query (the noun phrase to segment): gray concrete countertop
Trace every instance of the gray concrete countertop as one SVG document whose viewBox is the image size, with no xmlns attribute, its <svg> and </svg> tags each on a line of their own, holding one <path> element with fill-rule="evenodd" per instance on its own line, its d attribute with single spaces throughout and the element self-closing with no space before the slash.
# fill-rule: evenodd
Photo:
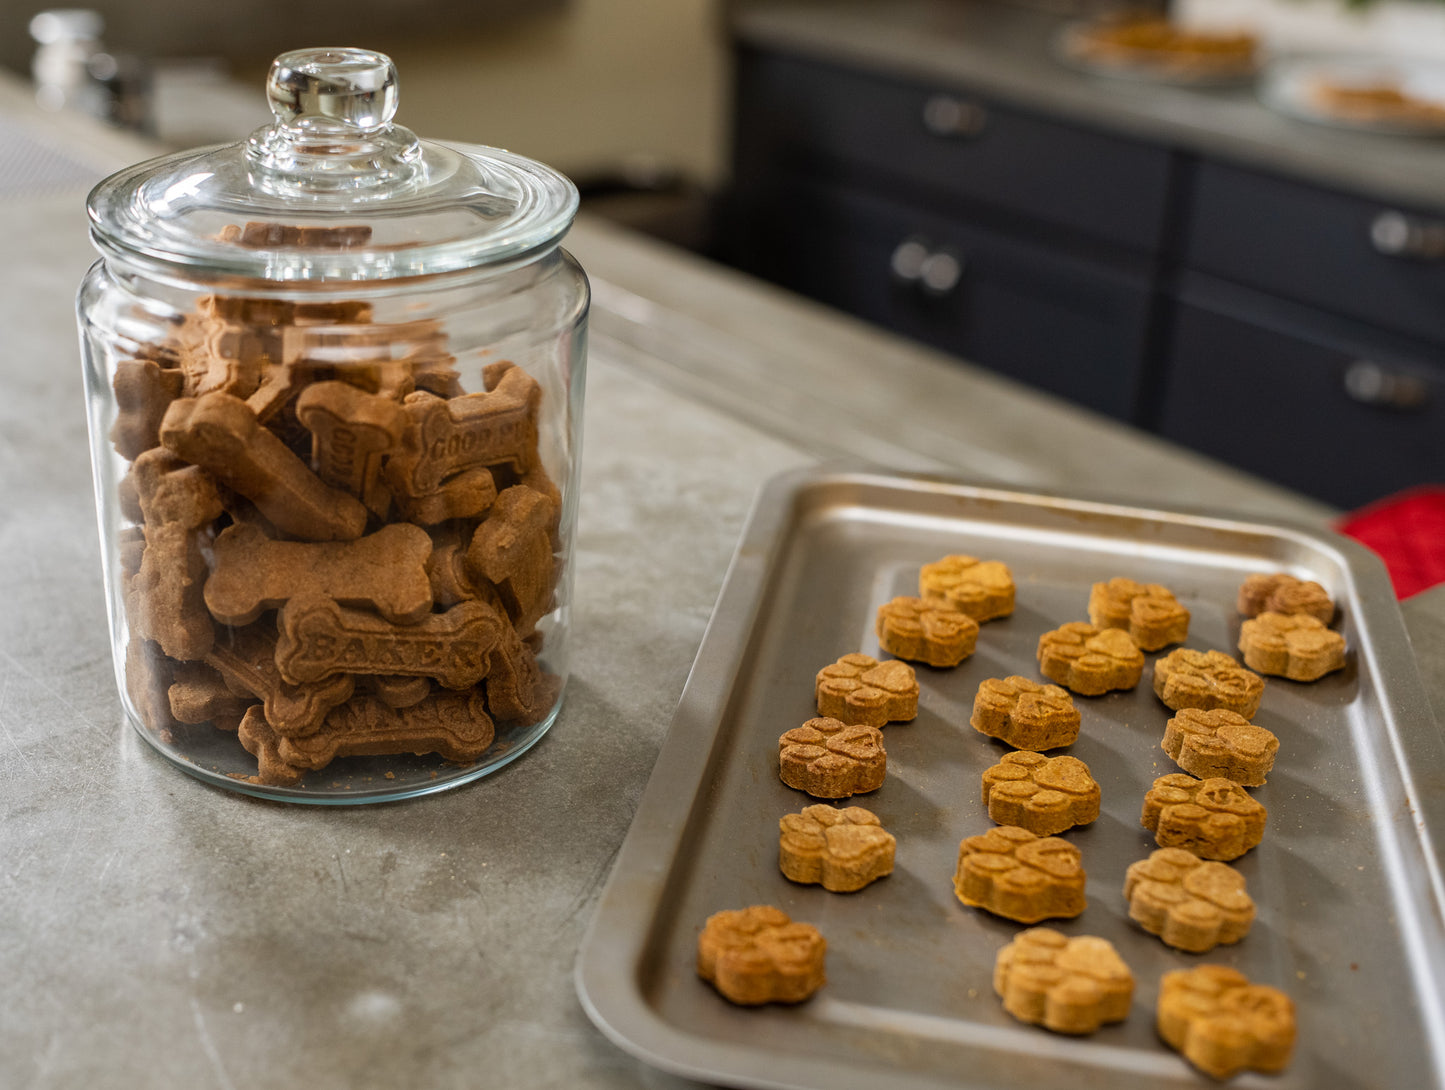
<svg viewBox="0 0 1445 1090">
<path fill-rule="evenodd" d="M 576 567 L 574 679 L 556 728 L 524 759 L 475 784 L 423 800 L 354 808 L 293 807 L 218 790 L 182 774 L 146 746 L 122 720 L 108 646 L 71 298 L 92 255 L 86 239 L 82 187 L 0 199 L 0 237 L 4 237 L 0 379 L 0 753 L 0 1085 L 35 1090 L 92 1086 L 185 1090 L 672 1086 L 611 1045 L 589 1024 L 572 991 L 574 954 L 661 744 L 754 491 L 774 473 L 839 454 L 1038 488 L 1320 521 L 1328 510 L 1155 440 L 597 222 L 581 222 L 569 241 L 596 284 Z M 1444 700 L 1445 594 L 1409 605 L 1435 699 Z"/>
<path fill-rule="evenodd" d="M 1084 74 L 1056 61 L 1052 45 L 1065 20 L 1059 16 L 985 0 L 893 0 L 885 5 L 864 0 L 765 0 L 745 7 L 734 20 L 734 32 L 741 40 L 877 72 L 975 92 L 1090 125 L 1381 199 L 1434 208 L 1445 207 L 1445 161 L 1439 140 L 1391 136 L 1332 128 L 1287 117 L 1261 104 L 1253 89 L 1196 89 Z"/>
</svg>

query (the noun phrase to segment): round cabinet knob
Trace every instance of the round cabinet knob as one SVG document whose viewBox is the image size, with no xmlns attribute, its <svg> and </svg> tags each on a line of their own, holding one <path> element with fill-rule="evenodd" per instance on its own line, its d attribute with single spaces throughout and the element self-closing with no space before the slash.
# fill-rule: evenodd
<svg viewBox="0 0 1445 1090">
<path fill-rule="evenodd" d="M 1425 260 L 1439 260 L 1445 257 L 1445 223 L 1416 218 L 1398 211 L 1391 210 L 1380 213 L 1371 223 L 1370 234 L 1371 243 L 1377 252 L 1387 256 Z"/>
<path fill-rule="evenodd" d="M 988 111 L 983 105 L 975 101 L 965 100 L 946 94 L 935 94 L 925 101 L 922 118 L 925 129 L 934 135 L 944 137 L 972 137 L 980 135 L 988 124 Z"/>
<path fill-rule="evenodd" d="M 398 103 L 397 74 L 394 64 L 385 54 L 346 47 L 342 49 L 305 49 L 283 53 L 274 60 L 267 83 L 267 94 L 271 110 L 281 125 L 341 132 L 373 133 L 386 127 L 394 118 Z"/>
<path fill-rule="evenodd" d="M 1385 367 L 1373 361 L 1363 359 L 1352 362 L 1344 372 L 1343 383 L 1346 394 L 1360 404 L 1399 410 L 1411 410 L 1423 407 L 1429 399 L 1429 388 L 1424 380 L 1412 374 Z"/>
</svg>

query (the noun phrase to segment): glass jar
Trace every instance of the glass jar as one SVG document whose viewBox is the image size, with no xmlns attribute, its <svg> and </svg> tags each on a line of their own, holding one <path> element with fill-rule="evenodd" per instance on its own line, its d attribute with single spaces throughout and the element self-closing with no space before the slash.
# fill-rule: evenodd
<svg viewBox="0 0 1445 1090">
<path fill-rule="evenodd" d="M 240 144 L 201 149 L 141 163 L 102 182 L 88 199 L 92 239 L 102 256 L 85 277 L 77 299 L 112 648 L 123 705 L 142 738 L 194 776 L 247 793 L 304 802 L 349 803 L 412 796 L 470 781 L 510 761 L 538 741 L 557 717 L 566 680 L 572 545 L 576 507 L 589 286 L 580 267 L 559 245 L 578 207 L 575 187 L 552 169 L 497 149 L 423 142 L 394 122 L 397 74 L 385 55 L 338 48 L 287 53 L 275 61 L 267 86 L 275 121 Z"/>
</svg>

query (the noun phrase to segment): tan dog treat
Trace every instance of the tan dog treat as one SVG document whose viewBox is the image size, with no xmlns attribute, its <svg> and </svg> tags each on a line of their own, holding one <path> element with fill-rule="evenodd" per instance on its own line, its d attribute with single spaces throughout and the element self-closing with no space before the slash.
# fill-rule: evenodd
<svg viewBox="0 0 1445 1090">
<path fill-rule="evenodd" d="M 1272 732 L 1251 724 L 1243 717 L 1222 709 L 1209 710 L 1183 709 L 1167 723 L 1162 748 L 1184 771 L 1201 778 L 1222 777 L 1245 786 L 1258 786 L 1265 783 L 1279 747 L 1279 741 Z"/>
<path fill-rule="evenodd" d="M 523 486 L 513 486 L 500 493 L 485 520 L 474 534 L 465 554 L 465 563 L 473 578 L 481 577 L 491 583 L 519 634 L 524 638 L 530 636 L 539 620 L 550 610 L 556 576 L 556 566 L 549 532 L 558 512 L 551 499 L 539 491 Z"/>
<path fill-rule="evenodd" d="M 302 737 L 279 739 L 278 754 L 289 765 L 317 771 L 338 757 L 434 753 L 446 760 L 467 764 L 478 759 L 491 745 L 495 736 L 493 721 L 487 713 L 480 689 L 465 692 L 439 692 L 401 710 L 371 696 L 356 697 L 330 711 L 318 730 Z"/>
<path fill-rule="evenodd" d="M 489 656 L 486 683 L 488 704 L 493 715 L 501 721 L 530 725 L 538 722 L 551 712 L 560 692 L 561 679 L 542 670 L 531 647 L 520 639 L 503 614 L 497 613 L 501 626 L 501 632 Z"/>
<path fill-rule="evenodd" d="M 272 540 L 260 528 L 235 524 L 221 533 L 214 542 L 212 572 L 204 587 L 205 604 L 216 619 L 230 625 L 248 625 L 268 609 L 275 609 L 300 594 L 323 594 L 347 606 L 371 607 L 393 623 L 410 625 L 431 612 L 432 598 L 426 567 L 432 548 L 431 538 L 421 527 L 400 523 L 388 525 L 368 536 L 344 542 L 297 542 Z"/>
<path fill-rule="evenodd" d="M 787 814 L 780 821 L 779 865 L 784 876 L 795 882 L 820 885 L 832 892 L 855 892 L 893 871 L 896 838 L 883 829 L 876 815 L 861 807 L 836 808 L 821 804 L 807 806 L 799 814 Z"/>
<path fill-rule="evenodd" d="M 132 635 L 127 644 L 125 672 L 127 694 L 139 719 L 148 729 L 167 740 L 177 721 L 172 714 L 167 694 L 176 664 L 162 653 L 158 644 Z"/>
<path fill-rule="evenodd" d="M 953 667 L 975 652 L 979 624 L 965 613 L 952 608 L 940 601 L 913 597 L 897 597 L 878 609 L 875 630 L 882 649 L 902 659 L 924 662 L 935 667 Z"/>
<path fill-rule="evenodd" d="M 368 510 L 353 496 L 327 486 L 273 433 L 260 424 L 246 403 L 223 393 L 212 393 L 197 399 L 179 399 L 171 404 L 160 429 L 162 442 L 175 454 L 210 471 L 216 479 L 248 498 L 283 533 L 313 541 L 357 538 L 365 530 Z"/>
<path fill-rule="evenodd" d="M 779 738 L 780 776 L 784 783 L 818 798 L 845 798 L 854 794 L 870 792 L 881 786 L 886 776 L 886 755 L 881 729 L 863 724 L 849 725 L 836 719 L 824 717 L 810 720 L 800 727 L 788 731 Z"/>
<path fill-rule="evenodd" d="M 138 634 L 159 643 L 166 655 L 179 660 L 198 660 L 208 652 L 215 638 L 214 624 L 204 604 L 202 590 L 207 569 L 200 538 L 222 511 L 220 499 L 210 475 L 198 467 L 185 465 L 162 448 L 156 448 L 139 455 L 132 468 L 145 521 L 146 546 L 137 575 L 130 581 L 127 603 L 128 619 Z"/>
<path fill-rule="evenodd" d="M 281 738 L 267 721 L 260 706 L 251 706 L 241 719 L 237 733 L 243 747 L 258 760 L 258 772 L 254 782 L 270 786 L 295 786 L 299 784 L 306 770 L 301 767 L 290 764 L 281 757 L 279 749 Z"/>
<path fill-rule="evenodd" d="M 771 906 L 762 905 L 720 912 L 709 917 L 698 939 L 697 972 L 732 1003 L 751 1006 L 772 1002 L 796 1003 L 807 999 L 826 982 L 825 967 L 826 941 L 813 925 L 791 921 L 787 914 Z"/>
<path fill-rule="evenodd" d="M 1131 690 L 1143 676 L 1144 656 L 1130 635 L 1119 628 L 1100 629 L 1084 622 L 1071 622 L 1040 636 L 1038 658 L 1041 672 L 1049 679 L 1082 695 L 1100 695 L 1111 690 Z"/>
<path fill-rule="evenodd" d="M 400 405 L 387 397 L 367 393 L 346 382 L 318 382 L 305 389 L 295 403 L 297 416 L 313 435 L 312 464 L 322 481 L 359 497 L 369 510 L 383 516 L 390 505 L 390 494 L 379 478 L 384 457 L 399 449 L 408 420 Z"/>
<path fill-rule="evenodd" d="M 370 676 L 363 675 L 358 679 L 357 692 L 373 696 L 389 707 L 395 709 L 407 708 L 420 702 L 432 693 L 432 685 L 430 679 L 424 677 Z"/>
<path fill-rule="evenodd" d="M 442 614 L 428 614 L 420 623 L 398 626 L 367 612 L 347 608 L 324 596 L 311 594 L 292 598 L 279 614 L 281 634 L 275 658 L 282 677 L 290 684 L 317 682 L 338 673 L 397 675 L 432 677 L 450 689 L 467 689 L 481 681 L 488 671 L 491 655 L 502 635 L 506 621 L 494 609 L 479 602 L 465 602 Z"/>
<path fill-rule="evenodd" d="M 116 398 L 117 416 L 109 435 L 117 453 L 127 460 L 133 460 L 140 454 L 159 445 L 159 427 L 168 406 L 181 392 L 184 377 L 179 370 L 162 368 L 157 361 L 139 359 L 118 362 L 112 383 Z"/>
<path fill-rule="evenodd" d="M 183 316 L 175 332 L 179 370 L 183 376 L 182 397 L 195 398 L 211 393 L 222 393 L 242 399 L 249 398 L 260 385 L 267 352 L 264 336 L 256 329 L 214 316 L 198 308 L 198 312 Z"/>
<path fill-rule="evenodd" d="M 1122 1021 L 1128 1016 L 1135 984 L 1132 973 L 1109 942 L 1091 935 L 1069 938 L 1051 928 L 1033 928 L 1019 933 L 997 956 L 993 977 L 994 991 L 1002 998 L 1005 1010 L 1019 1020 L 1065 1034 L 1088 1034 L 1097 1031 L 1102 1024 Z"/>
<path fill-rule="evenodd" d="M 1025 829 L 1001 825 L 980 836 L 968 837 L 961 842 L 954 880 L 955 893 L 963 904 L 984 909 L 996 915 L 1023 923 L 1034 923 L 1053 917 L 1073 918 L 1085 909 L 1085 876 L 1078 848 L 1057 837 L 1040 838 Z"/>
<path fill-rule="evenodd" d="M 1285 573 L 1257 574 L 1249 576 L 1240 588 L 1237 605 L 1238 611 L 1249 619 L 1265 612 L 1288 614 L 1308 614 L 1327 626 L 1333 620 L 1335 605 L 1322 585 L 1313 581 L 1302 581 Z"/>
<path fill-rule="evenodd" d="M 1305 682 L 1313 681 L 1345 666 L 1345 639 L 1313 617 L 1305 614 L 1284 614 L 1267 612 L 1244 622 L 1241 628 L 1239 647 L 1247 666 L 1262 673 L 1286 677 L 1291 680 Z"/>
<path fill-rule="evenodd" d="M 118 532 L 118 556 L 123 579 L 127 582 L 139 572 L 143 559 L 146 544 L 144 530 L 142 526 L 128 526 Z M 138 514 L 137 522 L 144 516 Z"/>
<path fill-rule="evenodd" d="M 202 661 L 177 664 L 168 692 L 168 700 L 171 712 L 175 719 L 185 724 L 197 724 L 219 719 L 223 721 L 238 720 L 256 700 L 248 696 L 239 696 L 232 691 L 218 671 Z"/>
<path fill-rule="evenodd" d="M 988 679 L 981 683 L 975 698 L 970 725 L 981 733 L 996 738 L 1019 749 L 1041 751 L 1071 745 L 1078 737 L 1082 717 L 1068 692 L 1056 685 L 1041 685 L 1020 675 L 1003 679 Z"/>
<path fill-rule="evenodd" d="M 300 226 L 254 221 L 246 223 L 237 233 L 234 226 L 229 226 L 226 231 L 232 233 L 225 238 L 247 248 L 261 249 L 282 248 L 325 249 L 348 249 L 366 246 L 371 239 L 372 227 L 365 225 L 330 227 Z"/>
<path fill-rule="evenodd" d="M 1180 848 L 1161 848 L 1129 867 L 1123 892 L 1130 905 L 1130 918 L 1171 947 L 1194 953 L 1204 953 L 1218 945 L 1236 943 L 1246 936 L 1255 917 L 1255 904 L 1248 894 L 1244 877 L 1226 863 L 1202 860 Z"/>
<path fill-rule="evenodd" d="M 1153 687 L 1156 694 L 1172 711 L 1186 708 L 1209 710 L 1219 707 L 1250 719 L 1257 712 L 1265 686 L 1264 679 L 1242 666 L 1232 656 L 1213 650 L 1204 652 L 1181 648 L 1156 660 L 1153 666 Z"/>
<path fill-rule="evenodd" d="M 881 727 L 892 721 L 909 721 L 916 717 L 919 688 L 913 668 L 900 661 L 880 662 L 861 652 L 844 656 L 818 672 L 815 679 L 815 692 L 819 714 L 849 724 L 860 724 Z"/>
<path fill-rule="evenodd" d="M 1146 795 L 1141 814 L 1141 825 L 1156 835 L 1156 842 L 1162 847 L 1181 847 L 1203 859 L 1229 861 L 1242 856 L 1262 841 L 1267 815 L 1265 807 L 1251 797 L 1237 784 L 1225 778 L 1197 779 L 1188 775 L 1175 773 L 1157 778 Z"/>
<path fill-rule="evenodd" d="M 1102 629 L 1120 628 L 1126 630 L 1142 650 L 1155 651 L 1171 643 L 1183 642 L 1187 636 L 1190 614 L 1167 588 L 1157 584 L 1141 584 L 1131 579 L 1119 577 L 1104 583 L 1095 583 L 1091 590 L 1088 609 L 1091 624 Z"/>
<path fill-rule="evenodd" d="M 1006 754 L 1000 763 L 985 771 L 982 777 L 982 793 L 990 818 L 999 824 L 1024 828 L 1038 836 L 1051 836 L 1078 825 L 1088 824 L 1099 818 L 1101 793 L 1086 764 L 1071 756 L 1048 758 L 1039 753 L 1020 751 Z"/>
<path fill-rule="evenodd" d="M 461 602 L 480 598 L 487 599 L 490 588 L 484 589 L 475 582 L 465 562 L 465 547 L 452 529 L 455 524 L 448 523 L 432 529 L 433 550 L 427 564 L 427 573 L 432 596 L 437 607 L 446 609 Z M 500 608 L 500 599 L 494 603 Z"/>
<path fill-rule="evenodd" d="M 1203 965 L 1191 970 L 1177 970 L 1165 973 L 1161 980 L 1157 1011 L 1157 1029 L 1161 1038 L 1198 1069 L 1217 1079 L 1227 1079 L 1247 1069 L 1271 1074 L 1283 1071 L 1291 1059 L 1296 1033 L 1294 1005 L 1286 994 L 1272 987 L 1251 984 L 1246 976 L 1234 969 L 1216 965 Z"/>
<path fill-rule="evenodd" d="M 919 579 L 919 592 L 922 597 L 941 599 L 981 623 L 1012 614 L 1015 602 L 1015 585 L 1008 567 L 997 561 L 982 561 L 970 556 L 955 554 L 922 566 Z"/>
<path fill-rule="evenodd" d="M 218 640 L 204 661 L 219 672 L 233 693 L 253 696 L 263 701 L 263 714 L 270 727 L 284 736 L 301 736 L 317 730 L 328 711 L 352 697 L 355 679 L 345 674 L 328 678 L 316 684 L 292 685 L 284 681 L 276 664 L 277 635 L 266 625 L 254 625 L 243 629 L 232 629 L 226 639 Z"/>
<path fill-rule="evenodd" d="M 407 510 L 438 494 L 447 482 L 495 467 L 507 466 L 517 473 L 525 473 L 536 460 L 537 440 L 536 417 L 542 389 L 526 372 L 510 363 L 491 364 L 483 371 L 488 391 L 445 400 L 422 390 L 409 395 L 402 404 L 411 422 L 402 450 L 390 457 L 385 472 L 398 502 Z M 450 517 L 464 517 L 460 512 Z"/>
</svg>

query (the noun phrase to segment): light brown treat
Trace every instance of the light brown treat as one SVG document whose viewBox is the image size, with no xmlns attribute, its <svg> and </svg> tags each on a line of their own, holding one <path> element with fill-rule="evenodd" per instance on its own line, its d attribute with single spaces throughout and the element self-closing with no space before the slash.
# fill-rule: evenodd
<svg viewBox="0 0 1445 1090">
<path fill-rule="evenodd" d="M 137 359 L 118 362 L 112 384 L 115 393 L 117 416 L 110 432 L 110 438 L 117 452 L 126 460 L 133 460 L 140 454 L 159 445 L 159 427 L 168 406 L 181 392 L 184 377 L 179 370 L 162 368 L 155 360 Z"/>
<path fill-rule="evenodd" d="M 168 738 L 171 730 L 176 724 L 166 695 L 177 664 L 162 653 L 158 644 L 132 635 L 127 644 L 125 672 L 126 692 L 137 715 L 147 728 L 163 738 Z"/>
<path fill-rule="evenodd" d="M 395 709 L 407 708 L 420 702 L 432 693 L 432 684 L 429 678 L 422 677 L 405 677 L 374 675 L 362 675 L 358 680 L 356 693 L 373 696 L 389 707 Z"/>
<path fill-rule="evenodd" d="M 1233 944 L 1246 936 L 1255 917 L 1255 904 L 1247 893 L 1244 876 L 1223 862 L 1204 861 L 1180 848 L 1161 848 L 1127 868 L 1124 894 L 1130 905 L 1130 918 L 1171 947 L 1194 953 L 1203 953 L 1221 944 Z"/>
<path fill-rule="evenodd" d="M 393 708 L 373 696 L 357 696 L 329 712 L 318 730 L 302 737 L 278 739 L 278 754 L 287 765 L 313 770 L 322 769 L 337 757 L 435 753 L 449 761 L 469 763 L 482 756 L 494 741 L 495 731 L 480 688 L 465 692 L 438 692 L 404 709 Z"/>
<path fill-rule="evenodd" d="M 182 396 L 196 398 L 211 393 L 222 393 L 242 399 L 249 398 L 260 385 L 267 354 L 267 342 L 263 330 L 215 316 L 199 306 L 197 311 L 183 316 L 175 330 L 179 369 L 183 376 Z"/>
<path fill-rule="evenodd" d="M 1181 847 L 1204 859 L 1228 861 L 1238 858 L 1261 842 L 1267 818 L 1266 808 L 1247 794 L 1236 782 L 1223 778 L 1197 779 L 1188 775 L 1176 773 L 1157 778 L 1146 795 L 1141 814 L 1141 825 L 1156 835 L 1156 842 L 1162 847 Z"/>
<path fill-rule="evenodd" d="M 160 430 L 162 441 L 171 452 L 210 471 L 216 479 L 248 498 L 282 533 L 312 541 L 358 538 L 365 530 L 368 510 L 351 495 L 327 486 L 272 432 L 260 424 L 246 403 L 223 393 L 212 393 L 196 399 L 184 398 L 170 404 Z"/>
<path fill-rule="evenodd" d="M 1244 621 L 1241 629 L 1239 647 L 1247 666 L 1261 673 L 1280 676 L 1299 682 L 1314 681 L 1345 666 L 1345 642 L 1343 637 L 1309 615 L 1266 612 L 1253 619 Z"/>
<path fill-rule="evenodd" d="M 902 662 L 892 660 L 881 663 L 866 654 L 854 653 L 845 656 L 819 671 L 815 679 L 815 692 L 819 715 L 848 723 L 881 727 L 892 721 L 908 721 L 916 717 L 919 688 L 913 668 Z"/>
<path fill-rule="evenodd" d="M 230 689 L 222 675 L 212 667 L 203 662 L 177 663 L 168 692 L 168 701 L 172 716 L 181 723 L 197 724 L 218 719 L 225 721 L 239 719 L 256 700 L 248 696 L 239 696 Z"/>
<path fill-rule="evenodd" d="M 1303 581 L 1285 573 L 1250 575 L 1240 587 L 1237 605 L 1238 611 L 1249 619 L 1265 612 L 1288 614 L 1308 614 L 1327 626 L 1333 620 L 1335 605 L 1322 585 L 1312 581 Z"/>
<path fill-rule="evenodd" d="M 201 468 L 186 465 L 160 447 L 139 455 L 132 468 L 145 521 L 146 546 L 138 572 L 129 584 L 126 607 L 129 622 L 140 636 L 157 641 L 166 655 L 179 660 L 196 660 L 207 654 L 215 638 L 214 624 L 204 604 L 202 589 L 207 570 L 201 539 L 223 508 L 211 477 Z"/>
<path fill-rule="evenodd" d="M 428 579 L 435 606 L 446 609 L 461 602 L 480 598 L 487 599 L 490 588 L 477 584 L 465 563 L 465 547 L 455 529 L 455 524 L 447 523 L 429 529 L 434 543 L 431 556 L 427 564 Z M 500 609 L 500 600 L 494 602 Z"/>
<path fill-rule="evenodd" d="M 432 677 L 451 689 L 467 689 L 478 683 L 488 673 L 490 658 L 508 624 L 503 616 L 481 602 L 465 602 L 442 614 L 429 614 L 415 625 L 394 625 L 371 613 L 344 607 L 324 595 L 309 594 L 292 598 L 279 612 L 281 636 L 276 648 L 276 663 L 282 677 L 290 684 L 317 682 L 338 673 L 395 675 Z"/>
<path fill-rule="evenodd" d="M 284 681 L 276 664 L 277 635 L 275 629 L 264 623 L 232 630 L 212 648 L 204 661 L 220 673 L 233 693 L 253 696 L 263 701 L 263 715 L 272 729 L 285 736 L 301 736 L 316 730 L 330 709 L 348 700 L 354 692 L 354 680 L 349 674 L 340 674 L 315 684 L 291 685 Z"/>
<path fill-rule="evenodd" d="M 1283 1071 L 1291 1059 L 1296 1033 L 1294 1005 L 1285 993 L 1269 986 L 1253 984 L 1239 971 L 1219 965 L 1203 965 L 1191 970 L 1177 970 L 1165 973 L 1161 980 L 1157 1011 L 1157 1029 L 1161 1038 L 1198 1069 L 1217 1079 L 1227 1079 L 1246 1069 L 1273 1074 Z"/>
<path fill-rule="evenodd" d="M 854 892 L 892 873 L 897 839 L 882 828 L 876 815 L 861 807 L 836 808 L 816 803 L 780 819 L 779 865 L 784 876 L 795 882 L 820 885 L 832 892 Z"/>
<path fill-rule="evenodd" d="M 1072 744 L 1078 737 L 1082 717 L 1068 692 L 1056 685 L 1043 685 L 1021 676 L 1012 676 L 1005 679 L 988 679 L 981 683 L 975 698 L 970 725 L 981 733 L 996 738 L 1019 749 L 1043 751 Z"/>
<path fill-rule="evenodd" d="M 132 467 L 117 483 L 116 496 L 121 514 L 124 519 L 132 523 L 142 523 L 144 516 L 139 504 L 139 495 L 134 473 Z"/>
<path fill-rule="evenodd" d="M 298 374 L 343 381 L 362 390 L 399 402 L 417 389 L 419 375 L 439 373 L 456 361 L 446 351 L 447 335 L 435 318 L 380 324 L 329 324 L 298 320 L 280 330 L 280 357 L 283 363 Z"/>
<path fill-rule="evenodd" d="M 451 511 L 443 517 L 467 517 L 486 509 L 484 504 L 471 511 L 455 510 L 455 499 L 438 499 L 448 488 L 473 494 L 488 469 L 505 466 L 522 475 L 536 462 L 537 441 L 536 419 L 542 389 L 526 372 L 510 363 L 488 365 L 484 372 L 487 391 L 444 400 L 422 390 L 409 395 L 402 404 L 411 422 L 402 450 L 391 456 L 385 470 L 397 504 L 412 517 L 435 522 L 433 507 Z M 495 498 L 495 489 L 485 503 Z"/>
<path fill-rule="evenodd" d="M 287 762 L 281 757 L 279 749 L 281 738 L 267 721 L 260 706 L 252 706 L 246 712 L 239 723 L 237 733 L 243 747 L 258 759 L 258 772 L 254 782 L 270 786 L 297 786 L 305 774 L 305 769 Z"/>
<path fill-rule="evenodd" d="M 501 721 L 532 725 L 550 713 L 560 693 L 560 678 L 542 670 L 532 649 L 520 639 L 503 614 L 497 613 L 501 626 L 501 631 L 488 659 L 486 685 L 488 704 L 494 716 Z"/>
<path fill-rule="evenodd" d="M 999 825 L 980 836 L 968 837 L 961 842 L 954 880 L 955 893 L 963 904 L 984 909 L 996 915 L 1023 923 L 1034 923 L 1052 917 L 1073 918 L 1085 909 L 1085 876 L 1078 848 L 1057 837 L 1040 838 L 1022 828 Z"/>
<path fill-rule="evenodd" d="M 426 568 L 433 544 L 423 528 L 404 523 L 388 524 L 373 534 L 349 541 L 301 542 L 273 540 L 256 526 L 231 525 L 214 540 L 211 573 L 204 586 L 205 605 L 216 619 L 229 625 L 248 625 L 268 609 L 275 609 L 300 594 L 324 594 L 347 606 L 371 607 L 395 624 L 417 623 L 432 610 L 432 596 Z"/>
<path fill-rule="evenodd" d="M 390 505 L 390 494 L 379 478 L 384 457 L 399 449 L 408 421 L 400 405 L 386 396 L 366 393 L 347 382 L 315 382 L 302 392 L 296 402 L 296 415 L 312 434 L 312 466 L 324 482 L 358 497 L 372 512 L 383 516 Z"/>
<path fill-rule="evenodd" d="M 371 240 L 372 227 L 365 225 L 326 227 L 318 226 L 300 226 L 254 221 L 245 224 L 232 240 L 242 247 L 259 249 L 282 248 L 326 249 L 351 249 L 365 246 Z"/>
<path fill-rule="evenodd" d="M 1006 1011 L 1023 1022 L 1066 1034 L 1088 1034 L 1097 1031 L 1102 1024 L 1123 1021 L 1128 1015 L 1135 987 L 1132 973 L 1109 942 L 1091 935 L 1068 938 L 1056 930 L 1040 927 L 1021 932 L 997 955 L 992 986 L 1002 999 Z"/>
<path fill-rule="evenodd" d="M 1118 577 L 1104 583 L 1095 583 L 1091 589 L 1088 610 L 1091 623 L 1100 629 L 1124 628 L 1142 650 L 1155 651 L 1171 643 L 1182 642 L 1187 636 L 1190 614 L 1167 588 L 1157 584 L 1141 584 L 1131 579 Z"/>
<path fill-rule="evenodd" d="M 1041 672 L 1049 679 L 1082 695 L 1100 695 L 1111 690 L 1131 690 L 1143 676 L 1144 656 L 1131 636 L 1120 628 L 1101 629 L 1083 622 L 1071 622 L 1040 636 L 1038 658 Z"/>
<path fill-rule="evenodd" d="M 850 725 L 833 718 L 822 717 L 809 720 L 801 726 L 785 732 L 779 739 L 780 776 L 785 784 L 819 798 L 837 799 L 875 790 L 883 784 L 886 774 L 886 756 L 881 729 L 864 724 Z"/>
<path fill-rule="evenodd" d="M 1272 732 L 1251 724 L 1243 717 L 1223 709 L 1208 710 L 1184 709 L 1167 722 L 1162 748 L 1184 771 L 1201 778 L 1222 777 L 1245 786 L 1262 786 L 1273 765 L 1280 742 Z"/>
<path fill-rule="evenodd" d="M 953 667 L 975 652 L 979 624 L 965 613 L 949 607 L 940 600 L 911 597 L 896 597 L 878 609 L 875 630 L 882 649 L 902 659 L 924 662 L 935 667 Z"/>
<path fill-rule="evenodd" d="M 739 1005 L 758 1005 L 770 1002 L 796 1003 L 807 999 L 826 982 L 825 967 L 826 941 L 813 925 L 793 921 L 778 908 L 762 905 L 720 912 L 709 917 L 698 939 L 697 973 L 716 988 L 727 1000 Z"/>
<path fill-rule="evenodd" d="M 486 519 L 473 535 L 465 555 L 465 564 L 473 579 L 482 578 L 492 585 L 519 635 L 524 639 L 531 635 L 540 619 L 550 610 L 555 582 L 555 561 L 549 532 L 557 513 L 551 498 L 538 491 L 521 485 L 507 488 L 498 495 Z"/>
<path fill-rule="evenodd" d="M 146 545 L 144 530 L 142 526 L 128 526 L 118 532 L 118 554 L 123 580 L 127 582 L 139 572 L 141 566 Z"/>
<path fill-rule="evenodd" d="M 1234 658 L 1220 651 L 1202 651 L 1180 648 L 1156 660 L 1153 666 L 1153 687 L 1156 695 L 1173 711 L 1191 708 L 1206 710 L 1221 708 L 1250 719 L 1257 712 L 1265 686 L 1264 679 L 1239 664 Z"/>
<path fill-rule="evenodd" d="M 982 561 L 970 556 L 954 554 L 922 566 L 919 579 L 919 592 L 922 597 L 942 599 L 981 623 L 1013 613 L 1015 601 L 1015 585 L 1008 567 L 999 561 Z"/>
<path fill-rule="evenodd" d="M 982 793 L 990 818 L 999 824 L 1024 828 L 1038 836 L 1051 836 L 1078 825 L 1088 824 L 1099 818 L 1101 793 L 1086 764 L 1071 755 L 1049 758 L 1035 752 L 1016 751 L 1005 755 L 999 763 L 982 773 Z"/>
</svg>

